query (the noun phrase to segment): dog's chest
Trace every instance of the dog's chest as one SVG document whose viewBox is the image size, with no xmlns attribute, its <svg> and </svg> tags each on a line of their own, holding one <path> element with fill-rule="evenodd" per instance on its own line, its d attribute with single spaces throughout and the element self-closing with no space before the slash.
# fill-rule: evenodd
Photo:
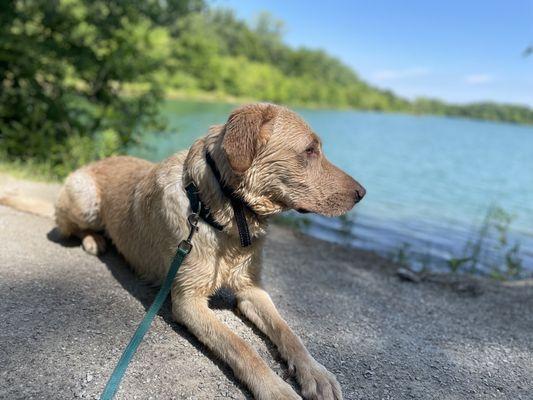
<svg viewBox="0 0 533 400">
<path fill-rule="evenodd" d="M 194 272 L 196 279 L 200 279 L 209 287 L 215 290 L 220 287 L 225 286 L 237 289 L 251 284 L 258 279 L 260 268 L 261 259 L 262 241 L 255 243 L 248 247 L 241 247 L 238 238 L 229 238 L 222 234 L 218 234 L 214 237 L 210 234 L 206 235 L 199 235 L 195 243 L 194 253 L 192 255 L 192 261 L 197 269 Z"/>
</svg>

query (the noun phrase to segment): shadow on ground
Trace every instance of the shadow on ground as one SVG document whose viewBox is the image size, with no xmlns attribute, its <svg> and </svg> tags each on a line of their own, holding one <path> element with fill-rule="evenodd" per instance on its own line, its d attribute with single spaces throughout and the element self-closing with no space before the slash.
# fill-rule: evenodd
<svg viewBox="0 0 533 400">
<path fill-rule="evenodd" d="M 144 282 L 137 278 L 124 259 L 118 252 L 115 247 L 110 244 L 108 239 L 108 247 L 106 252 L 98 257 L 116 280 L 128 293 L 140 302 L 146 311 L 151 305 L 157 293 L 159 288 Z M 169 295 L 158 314 L 176 333 L 187 340 L 190 344 L 219 368 L 221 372 L 241 390 L 246 399 L 253 399 L 252 395 L 245 386 L 236 379 L 231 369 L 222 361 L 215 356 L 193 335 L 183 326 L 175 322 L 172 313 L 172 307 Z M 232 310 L 246 326 L 252 330 L 255 335 L 263 341 L 273 359 L 283 364 L 285 378 L 289 378 L 287 369 L 276 348 L 267 337 L 236 309 L 236 298 L 229 289 L 221 288 L 216 294 L 209 299 L 209 305 L 211 309 L 220 310 Z M 48 240 L 67 248 L 81 246 L 81 241 L 75 238 L 63 238 L 56 227 L 47 233 Z M 297 389 L 295 380 L 291 379 L 292 385 Z M 128 343 L 123 343 L 124 349 Z"/>
</svg>

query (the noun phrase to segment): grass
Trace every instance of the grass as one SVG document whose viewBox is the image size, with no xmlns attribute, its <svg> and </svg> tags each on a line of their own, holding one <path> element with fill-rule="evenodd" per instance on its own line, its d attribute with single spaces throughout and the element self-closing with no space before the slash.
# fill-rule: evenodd
<svg viewBox="0 0 533 400">
<path fill-rule="evenodd" d="M 462 251 L 451 255 L 445 260 L 445 265 L 451 273 L 463 273 L 487 276 L 497 280 L 517 279 L 523 276 L 524 271 L 522 258 L 520 252 L 520 242 L 512 240 L 510 235 L 511 227 L 514 216 L 498 206 L 492 204 L 488 209 L 480 225 L 472 231 L 471 238 L 466 242 Z M 404 243 L 389 255 L 390 259 L 402 266 L 412 268 L 421 264 L 423 270 L 432 269 L 435 261 L 430 258 L 424 262 L 418 255 L 411 251 L 408 243 Z"/>
<path fill-rule="evenodd" d="M 188 90 L 168 89 L 165 93 L 165 99 L 172 100 L 185 100 L 205 102 L 209 103 L 211 102 L 233 104 L 238 104 L 257 101 L 257 99 L 250 97 L 239 97 L 230 95 L 220 92 L 212 92 L 197 90 Z"/>
<path fill-rule="evenodd" d="M 0 161 L 0 173 L 8 174 L 16 178 L 40 182 L 58 182 L 62 180 L 52 172 L 52 168 L 48 165 L 44 163 L 13 161 Z"/>
<path fill-rule="evenodd" d="M 221 91 L 210 91 L 199 89 L 182 89 L 164 88 L 164 100 L 176 100 L 193 101 L 209 103 L 223 103 L 235 105 L 254 102 L 263 102 L 261 101 L 274 102 L 257 97 L 249 96 L 239 96 L 231 95 Z M 334 105 L 317 102 L 307 101 L 292 101 L 282 104 L 289 107 L 294 107 L 312 110 L 345 110 L 368 111 L 379 111 L 377 110 L 351 107 L 347 105 Z M 135 83 L 126 85 L 121 91 L 124 96 L 131 96 L 139 94 L 146 90 L 146 85 L 142 84 Z M 388 113 L 398 113 L 398 111 L 388 111 Z"/>
</svg>

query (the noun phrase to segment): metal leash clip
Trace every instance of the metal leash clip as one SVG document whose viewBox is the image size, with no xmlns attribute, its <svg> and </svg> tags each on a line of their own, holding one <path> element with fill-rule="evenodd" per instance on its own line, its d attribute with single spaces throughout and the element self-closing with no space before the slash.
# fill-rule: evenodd
<svg viewBox="0 0 533 400">
<path fill-rule="evenodd" d="M 189 253 L 192 249 L 192 239 L 194 235 L 198 230 L 199 216 L 201 211 L 202 205 L 200 201 L 199 204 L 198 211 L 189 215 L 187 219 L 190 227 L 189 235 L 188 235 L 187 239 L 181 241 L 178 247 L 180 249 L 187 253 Z"/>
</svg>

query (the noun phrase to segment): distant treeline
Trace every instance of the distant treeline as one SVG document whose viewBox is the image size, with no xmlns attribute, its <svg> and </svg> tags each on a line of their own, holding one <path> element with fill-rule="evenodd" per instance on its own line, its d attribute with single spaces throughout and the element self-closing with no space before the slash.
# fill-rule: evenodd
<svg viewBox="0 0 533 400">
<path fill-rule="evenodd" d="M 198 13 L 193 13 L 177 22 L 178 34 L 174 43 L 175 49 L 171 58 L 172 68 L 166 71 L 171 74 L 167 83 L 177 89 L 210 91 L 282 103 L 334 107 L 346 107 L 371 110 L 404 112 L 455 116 L 521 123 L 533 123 L 533 109 L 524 106 L 489 103 L 480 103 L 465 105 L 455 105 L 432 99 L 421 98 L 411 102 L 389 91 L 376 88 L 361 80 L 353 70 L 334 57 L 321 50 L 312 50 L 304 48 L 292 48 L 283 42 L 283 23 L 274 19 L 267 13 L 260 14 L 252 24 L 238 19 L 230 9 L 206 9 Z"/>
</svg>

